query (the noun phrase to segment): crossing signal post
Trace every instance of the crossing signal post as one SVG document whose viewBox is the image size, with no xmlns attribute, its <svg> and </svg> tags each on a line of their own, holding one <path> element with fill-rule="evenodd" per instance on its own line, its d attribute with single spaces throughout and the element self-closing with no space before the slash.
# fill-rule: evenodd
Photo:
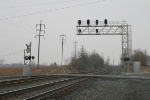
<svg viewBox="0 0 150 100">
<path fill-rule="evenodd" d="M 27 44 L 26 43 L 27 48 L 28 49 L 24 50 L 24 61 L 23 74 L 25 76 L 31 75 L 31 58 L 33 61 L 35 57 L 33 56 L 31 56 L 31 41 L 29 45 Z M 27 54 L 30 53 L 29 55 L 25 55 L 25 50 Z M 29 64 L 25 63 L 29 60 Z"/>
</svg>

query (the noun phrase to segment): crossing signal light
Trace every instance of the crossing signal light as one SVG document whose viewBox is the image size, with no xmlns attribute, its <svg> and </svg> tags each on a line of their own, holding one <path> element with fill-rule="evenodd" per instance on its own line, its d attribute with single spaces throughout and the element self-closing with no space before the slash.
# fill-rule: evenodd
<svg viewBox="0 0 150 100">
<path fill-rule="evenodd" d="M 90 20 L 88 18 L 87 22 L 88 26 L 90 24 Z"/>
<path fill-rule="evenodd" d="M 127 57 L 125 57 L 120 59 L 123 61 L 129 61 L 131 59 Z"/>
<path fill-rule="evenodd" d="M 23 57 L 26 59 L 24 60 L 28 60 L 28 56 Z"/>
<path fill-rule="evenodd" d="M 127 61 L 131 60 L 129 59 L 131 58 L 126 58 Z"/>
<path fill-rule="evenodd" d="M 96 20 L 96 25 L 98 25 L 98 20 Z"/>
<path fill-rule="evenodd" d="M 25 58 L 24 56 L 25 60 L 31 60 L 31 57 L 33 61 L 35 57 L 34 56 L 30 57 L 32 56 L 25 56 Z"/>
<path fill-rule="evenodd" d="M 105 19 L 104 22 L 105 25 L 107 25 L 107 19 Z"/>
<path fill-rule="evenodd" d="M 33 55 L 32 57 L 33 61 L 35 57 Z"/>
<path fill-rule="evenodd" d="M 79 27 L 81 24 L 81 20 L 78 20 Z"/>
<path fill-rule="evenodd" d="M 98 33 L 98 29 L 96 29 L 96 33 Z"/>
<path fill-rule="evenodd" d="M 31 56 L 28 56 L 28 59 L 31 60 Z"/>
</svg>

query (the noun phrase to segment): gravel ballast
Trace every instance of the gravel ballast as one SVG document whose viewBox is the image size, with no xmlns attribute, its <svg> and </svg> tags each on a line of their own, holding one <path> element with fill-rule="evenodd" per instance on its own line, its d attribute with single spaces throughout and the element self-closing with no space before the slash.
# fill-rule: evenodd
<svg viewBox="0 0 150 100">
<path fill-rule="evenodd" d="M 105 79 L 94 78 L 89 81 L 81 87 L 75 90 L 69 94 L 66 95 L 58 99 L 59 100 L 150 100 L 150 80 L 146 80 L 132 79 L 117 79 L 113 80 Z"/>
</svg>

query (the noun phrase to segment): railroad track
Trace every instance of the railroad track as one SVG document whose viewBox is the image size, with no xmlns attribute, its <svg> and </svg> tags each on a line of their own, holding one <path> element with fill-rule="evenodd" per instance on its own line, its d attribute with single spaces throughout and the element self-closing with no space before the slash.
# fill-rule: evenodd
<svg viewBox="0 0 150 100">
<path fill-rule="evenodd" d="M 81 77 L 68 78 L 60 79 L 63 77 L 59 76 L 56 76 L 42 75 L 40 76 L 34 76 L 26 78 L 18 79 L 8 80 L 4 81 L 0 81 L 0 89 L 2 88 L 6 88 L 11 87 L 18 86 L 20 88 L 14 89 L 6 89 L 5 91 L 1 92 L 0 93 L 0 100 L 23 100 L 21 99 L 28 100 L 34 100 L 41 99 L 49 97 L 52 98 L 56 98 L 61 96 L 62 95 L 69 93 L 69 91 L 72 91 L 82 85 L 86 81 L 91 78 L 83 77 L 85 78 Z M 93 72 L 93 71 L 85 73 L 83 74 L 106 74 L 110 72 L 110 70 L 99 70 L 101 71 Z M 29 85 L 31 84 L 38 81 L 43 81 L 46 80 L 51 80 L 53 81 L 49 82 L 33 85 Z M 20 87 L 19 86 L 24 85 L 28 84 L 29 84 L 28 86 L 24 87 Z M 60 80 L 57 80 L 58 79 Z"/>
<path fill-rule="evenodd" d="M 65 90 L 69 89 L 82 83 L 83 85 L 83 82 L 87 80 L 89 78 L 76 77 L 74 78 L 70 78 L 61 80 L 48 83 L 38 85 L 25 88 L 23 88 L 16 90 L 6 92 L 2 93 L 0 93 L 0 98 L 1 100 L 5 100 L 9 99 L 10 100 L 10 99 L 15 100 L 13 99 L 17 100 L 15 99 L 21 100 L 19 99 L 23 100 L 21 99 L 28 100 L 36 100 L 46 98 L 52 96 L 54 96 L 54 94 L 60 95 L 59 93 Z"/>
<path fill-rule="evenodd" d="M 108 74 L 113 70 L 111 69 L 108 70 L 107 68 L 107 70 L 105 69 L 101 69 L 103 70 L 95 71 L 84 72 L 76 73 L 70 73 L 73 74 Z"/>
<path fill-rule="evenodd" d="M 0 87 L 3 87 L 15 85 L 17 84 L 18 85 L 31 82 L 43 80 L 48 79 L 55 79 L 58 77 L 54 77 L 42 76 L 38 76 L 34 77 L 31 77 L 27 78 L 19 79 L 8 80 L 0 81 Z"/>
</svg>

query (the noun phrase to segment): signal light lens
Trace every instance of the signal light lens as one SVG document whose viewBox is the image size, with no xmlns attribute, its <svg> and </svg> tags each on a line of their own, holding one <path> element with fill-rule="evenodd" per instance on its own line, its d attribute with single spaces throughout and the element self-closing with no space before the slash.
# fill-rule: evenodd
<svg viewBox="0 0 150 100">
<path fill-rule="evenodd" d="M 79 29 L 78 32 L 81 33 L 81 29 Z"/>
<path fill-rule="evenodd" d="M 33 55 L 32 57 L 33 61 L 35 57 Z"/>
<path fill-rule="evenodd" d="M 98 29 L 96 29 L 96 33 L 98 33 Z"/>
<path fill-rule="evenodd" d="M 105 19 L 104 22 L 105 25 L 107 25 L 107 19 Z"/>
<path fill-rule="evenodd" d="M 88 18 L 87 22 L 88 26 L 90 24 L 90 20 Z"/>
<path fill-rule="evenodd" d="M 81 24 L 81 20 L 78 20 L 79 27 Z"/>
<path fill-rule="evenodd" d="M 96 25 L 98 25 L 98 20 L 96 20 Z"/>
</svg>

